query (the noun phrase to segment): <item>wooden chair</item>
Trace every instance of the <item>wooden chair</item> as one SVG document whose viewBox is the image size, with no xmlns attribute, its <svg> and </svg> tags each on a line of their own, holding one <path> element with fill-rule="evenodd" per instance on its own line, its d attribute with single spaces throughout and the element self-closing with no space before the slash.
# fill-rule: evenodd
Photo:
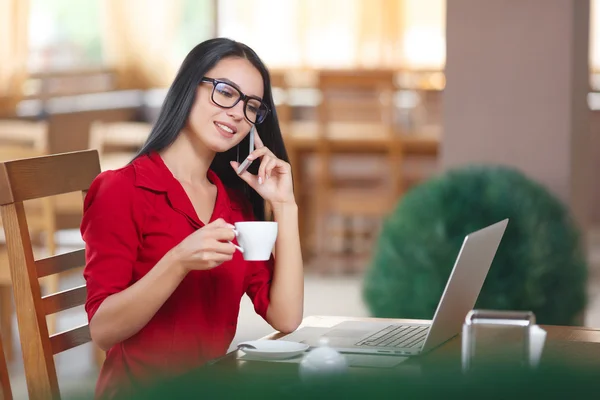
<svg viewBox="0 0 600 400">
<path fill-rule="evenodd" d="M 6 238 L 10 269 L 12 277 L 19 333 L 22 346 L 25 373 L 30 399 L 60 399 L 54 355 L 90 341 L 89 327 L 87 323 L 73 329 L 50 335 L 45 317 L 84 304 L 87 292 L 85 285 L 43 296 L 38 279 L 85 266 L 85 253 L 83 249 L 39 259 L 34 258 L 23 202 L 40 198 L 74 192 L 86 193 L 92 181 L 100 172 L 99 158 L 96 149 L 76 152 L 0 162 L 0 208 Z"/>
<path fill-rule="evenodd" d="M 0 120 L 0 161 L 39 156 L 47 154 L 48 138 L 48 125 L 44 122 L 39 122 L 9 119 Z M 54 207 L 52 200 L 48 198 L 43 198 L 25 202 L 25 209 L 28 217 L 30 234 L 36 244 L 36 252 L 51 255 L 55 254 L 56 250 L 55 234 L 56 230 Z M 8 264 L 8 258 L 3 242 L 0 246 L 0 329 L 5 341 L 6 358 L 10 362 L 13 358 L 13 322 L 12 315 L 13 311 L 12 288 Z M 50 292 L 58 292 L 59 282 L 58 276 L 52 276 L 44 279 L 43 283 L 46 290 Z M 49 330 L 55 332 L 55 318 L 51 315 L 48 319 Z M 2 221 L 0 217 L 0 226 L 2 226 Z"/>
<path fill-rule="evenodd" d="M 270 74 L 272 90 L 278 118 L 282 132 L 285 135 L 289 134 L 290 124 L 292 121 L 292 110 L 289 101 L 289 86 L 286 77 L 286 72 L 283 70 L 272 70 Z"/>
<path fill-rule="evenodd" d="M 319 75 L 319 84 L 322 100 L 317 110 L 319 124 L 317 181 L 314 210 L 318 265 L 320 269 L 330 268 L 336 260 L 342 262 L 341 269 L 353 271 L 360 268 L 370 253 L 370 248 L 380 221 L 391 209 L 402 192 L 401 156 L 402 152 L 400 136 L 394 130 L 393 117 L 394 71 L 379 70 L 347 71 L 322 70 Z M 333 220 L 337 216 L 339 227 L 332 229 Z M 362 228 L 355 227 L 362 223 Z"/>
<path fill-rule="evenodd" d="M 34 249 L 36 253 L 44 253 L 48 255 L 54 255 L 56 248 L 54 238 L 55 226 L 52 200 L 47 197 L 26 202 L 24 208 L 29 220 L 28 229 L 30 236 L 35 240 L 39 240 L 37 235 L 42 234 L 45 239 L 44 243 L 36 245 Z M 13 306 L 12 283 L 7 252 L 4 244 L 0 249 L 0 329 L 5 341 L 6 359 L 11 362 L 14 358 L 13 339 Z M 39 156 L 43 155 L 35 150 L 26 148 L 5 146 L 0 148 L 0 161 Z M 59 290 L 59 279 L 57 275 L 44 278 L 42 282 L 46 291 L 51 293 Z M 48 316 L 48 327 L 51 333 L 56 330 L 56 321 L 54 316 Z M 0 227 L 3 226 L 1 217 L 0 219 Z"/>
</svg>

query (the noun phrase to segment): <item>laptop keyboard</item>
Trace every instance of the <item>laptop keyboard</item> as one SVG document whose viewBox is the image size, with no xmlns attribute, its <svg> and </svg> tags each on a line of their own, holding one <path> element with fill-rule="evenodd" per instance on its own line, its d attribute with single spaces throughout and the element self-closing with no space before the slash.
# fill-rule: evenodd
<svg viewBox="0 0 600 400">
<path fill-rule="evenodd" d="M 429 326 L 401 325 L 391 325 L 377 332 L 356 344 L 358 346 L 380 347 L 403 348 L 411 348 L 421 346 L 429 330 Z"/>
</svg>

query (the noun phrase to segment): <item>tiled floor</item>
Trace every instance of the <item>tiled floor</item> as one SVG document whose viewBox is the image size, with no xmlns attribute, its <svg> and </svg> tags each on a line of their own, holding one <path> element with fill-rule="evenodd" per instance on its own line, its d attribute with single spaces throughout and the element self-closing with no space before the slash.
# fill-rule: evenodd
<svg viewBox="0 0 600 400">
<path fill-rule="evenodd" d="M 368 312 L 361 299 L 361 278 L 344 276 L 322 277 L 307 275 L 305 282 L 305 315 L 332 315 L 367 316 Z M 90 393 L 94 385 L 97 372 L 94 366 L 90 345 L 84 345 L 56 356 L 57 371 L 59 375 L 59 383 L 65 398 L 82 393 Z M 590 250 L 590 260 L 594 275 L 590 285 L 590 303 L 586 319 L 586 326 L 600 327 L 600 234 L 593 238 L 594 245 Z M 244 297 L 242 302 L 237 335 L 232 343 L 258 338 L 270 333 L 271 329 L 261 318 L 256 315 L 248 298 Z M 15 399 L 27 399 L 27 394 L 20 351 L 17 343 L 13 343 L 16 349 L 15 361 L 10 366 L 11 378 Z M 78 325 L 85 321 L 84 311 L 80 308 L 64 313 L 59 322 L 59 329 L 65 329 Z M 71 287 L 79 278 L 72 278 L 65 285 Z"/>
</svg>

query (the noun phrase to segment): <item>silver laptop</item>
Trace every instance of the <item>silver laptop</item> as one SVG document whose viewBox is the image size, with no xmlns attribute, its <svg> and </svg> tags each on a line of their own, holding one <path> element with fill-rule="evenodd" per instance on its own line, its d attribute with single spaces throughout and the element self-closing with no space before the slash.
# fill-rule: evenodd
<svg viewBox="0 0 600 400">
<path fill-rule="evenodd" d="M 302 340 L 307 344 L 317 346 L 321 337 L 327 337 L 329 346 L 342 352 L 412 356 L 427 352 L 455 336 L 459 333 L 467 313 L 473 309 L 507 225 L 508 218 L 493 225 L 467 235 L 464 240 L 432 321 L 422 324 L 392 324 L 384 322 L 370 322 L 350 321 L 341 323 L 333 327 L 321 336 L 316 335 L 309 339 Z"/>
</svg>

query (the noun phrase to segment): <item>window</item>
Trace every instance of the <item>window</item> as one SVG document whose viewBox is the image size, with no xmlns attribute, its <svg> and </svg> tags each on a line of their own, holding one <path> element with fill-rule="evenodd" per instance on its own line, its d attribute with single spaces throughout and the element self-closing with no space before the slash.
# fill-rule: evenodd
<svg viewBox="0 0 600 400">
<path fill-rule="evenodd" d="M 30 0 L 29 41 L 30 50 L 28 64 L 29 70 L 34 72 L 54 70 L 77 69 L 102 66 L 102 44 L 100 22 L 100 0 L 84 0 L 80 1 L 62 0 Z"/>
<path fill-rule="evenodd" d="M 218 34 L 241 41 L 251 46 L 271 68 L 345 68 L 370 67 L 374 68 L 405 67 L 439 70 L 443 69 L 445 61 L 445 10 L 446 0 L 284 0 L 218 0 Z"/>
<path fill-rule="evenodd" d="M 177 66 L 181 63 L 189 51 L 199 43 L 214 36 L 215 32 L 215 19 L 216 13 L 214 0 L 184 0 L 182 5 L 181 18 L 174 51 L 174 55 L 177 61 Z"/>
<path fill-rule="evenodd" d="M 404 4 L 403 23 L 402 60 L 402 64 L 406 67 L 417 69 L 434 70 L 443 70 L 445 66 L 446 48 L 445 38 L 446 14 L 446 0 L 407 0 Z"/>
</svg>

